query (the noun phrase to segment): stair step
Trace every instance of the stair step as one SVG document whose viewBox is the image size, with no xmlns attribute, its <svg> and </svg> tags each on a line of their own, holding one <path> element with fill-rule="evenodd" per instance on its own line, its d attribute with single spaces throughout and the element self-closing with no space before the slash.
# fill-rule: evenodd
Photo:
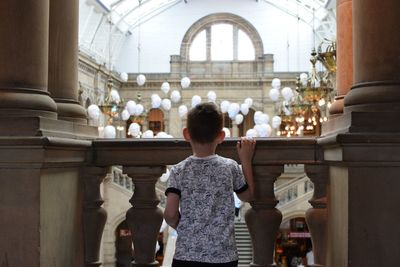
<svg viewBox="0 0 400 267">
<path fill-rule="evenodd" d="M 236 245 L 238 250 L 239 258 L 238 267 L 248 267 L 250 263 L 252 260 L 252 245 L 250 235 L 248 231 L 247 225 L 243 222 L 235 222 L 235 235 Z"/>
</svg>

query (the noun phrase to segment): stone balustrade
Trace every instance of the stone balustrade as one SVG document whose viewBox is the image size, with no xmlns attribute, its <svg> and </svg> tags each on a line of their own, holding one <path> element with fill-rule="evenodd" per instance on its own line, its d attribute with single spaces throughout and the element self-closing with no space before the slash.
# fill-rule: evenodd
<svg viewBox="0 0 400 267">
<path fill-rule="evenodd" d="M 270 138 L 266 139 L 258 139 L 256 150 L 253 160 L 253 165 L 256 189 L 255 190 L 255 198 L 245 216 L 253 244 L 253 259 L 250 265 L 259 267 L 270 266 L 274 264 L 273 255 L 275 238 L 282 219 L 282 214 L 276 207 L 278 202 L 274 192 L 274 183 L 284 170 L 284 164 L 304 164 L 306 172 L 314 183 L 314 196 L 310 202 L 313 207 L 307 214 L 307 221 L 309 225 L 317 261 L 315 266 L 324 266 L 326 250 L 326 189 L 327 177 L 326 168 L 323 164 L 321 149 L 314 138 Z M 188 143 L 180 139 L 155 139 L 149 140 L 141 139 L 102 139 L 93 141 L 91 163 L 94 168 L 103 168 L 115 165 L 123 166 L 123 172 L 133 179 L 134 192 L 130 202 L 132 206 L 127 212 L 126 219 L 133 234 L 133 241 L 135 249 L 135 261 L 131 265 L 136 267 L 153 266 L 158 265 L 154 257 L 155 245 L 158 233 L 162 220 L 162 212 L 157 206 L 159 202 L 155 185 L 157 180 L 165 170 L 165 165 L 172 165 L 182 160 L 192 153 Z M 235 147 L 237 140 L 233 139 L 228 139 L 217 148 L 217 154 L 239 161 Z M 85 196 L 87 203 L 97 203 L 94 207 L 99 211 L 101 203 L 98 193 Z M 91 232 L 91 237 L 85 236 L 86 245 L 90 242 L 100 242 L 100 238 L 92 236 L 96 233 L 101 235 L 101 231 Z M 86 266 L 98 266 L 99 259 L 94 259 L 95 252 L 91 250 L 90 262 L 86 261 Z M 98 212 L 98 219 L 101 223 L 104 218 L 103 212 Z M 90 186 L 100 186 L 97 182 Z M 92 244 L 96 249 L 100 244 Z M 98 192 L 94 187 L 90 190 Z M 93 221 L 94 214 L 89 218 Z M 103 172 L 97 172 L 100 176 Z"/>
</svg>

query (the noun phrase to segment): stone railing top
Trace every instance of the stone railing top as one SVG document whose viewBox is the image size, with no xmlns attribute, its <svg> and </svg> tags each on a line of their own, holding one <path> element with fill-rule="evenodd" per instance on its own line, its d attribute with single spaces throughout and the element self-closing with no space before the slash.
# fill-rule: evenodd
<svg viewBox="0 0 400 267">
<path fill-rule="evenodd" d="M 126 166 L 149 166 L 172 165 L 184 159 L 191 154 L 190 144 L 182 139 L 98 139 L 93 142 L 93 164 L 97 166 L 123 165 Z M 257 142 L 256 151 L 253 160 L 253 165 L 276 165 L 288 163 L 299 164 L 307 164 L 318 163 L 322 161 L 322 154 L 319 146 L 316 142 L 316 138 L 257 138 Z M 217 154 L 239 161 L 236 150 L 237 138 L 231 138 L 226 140 L 217 147 Z"/>
</svg>

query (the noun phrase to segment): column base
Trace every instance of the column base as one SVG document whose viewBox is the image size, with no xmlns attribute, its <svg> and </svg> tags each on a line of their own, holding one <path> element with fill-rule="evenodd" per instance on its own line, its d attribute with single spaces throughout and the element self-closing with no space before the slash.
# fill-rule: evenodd
<svg viewBox="0 0 400 267">
<path fill-rule="evenodd" d="M 92 139 L 98 137 L 98 131 L 97 127 L 91 126 L 65 121 L 40 117 L 0 117 L 0 125 L 4 125 L 0 129 L 0 136 L 11 136 L 16 137 L 39 136 L 58 137 L 76 139 Z"/>
<path fill-rule="evenodd" d="M 344 112 L 346 113 L 354 111 L 364 111 L 369 112 L 373 111 L 380 112 L 390 112 L 395 111 L 400 112 L 400 96 L 399 92 L 400 86 L 400 81 L 378 81 L 376 82 L 372 82 L 360 83 L 353 86 L 348 94 L 346 95 L 344 103 Z"/>
<path fill-rule="evenodd" d="M 69 121 L 82 124 L 87 124 L 87 118 L 86 111 L 79 103 L 75 101 L 67 100 L 55 99 L 57 106 L 58 119 L 61 120 Z"/>
<path fill-rule="evenodd" d="M 40 116 L 55 119 L 57 118 L 57 107 L 54 101 L 47 92 L 39 89 L 23 88 L 10 88 L 2 86 L 0 88 L 1 103 L 0 104 L 0 117 L 20 116 Z"/>
<path fill-rule="evenodd" d="M 355 111 L 342 114 L 344 115 L 331 117 L 328 122 L 322 124 L 322 133 L 321 138 L 341 133 L 363 133 L 367 132 L 372 133 L 387 133 L 400 132 L 400 124 L 396 123 L 400 115 L 400 109 L 399 111 L 385 112 L 377 112 Z"/>
<path fill-rule="evenodd" d="M 343 114 L 344 108 L 344 96 L 337 96 L 329 109 L 330 116 L 340 115 Z"/>
</svg>

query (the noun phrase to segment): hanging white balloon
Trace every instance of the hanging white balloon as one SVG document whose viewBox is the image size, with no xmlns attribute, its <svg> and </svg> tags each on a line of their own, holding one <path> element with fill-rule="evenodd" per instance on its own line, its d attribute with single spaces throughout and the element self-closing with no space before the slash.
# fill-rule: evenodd
<svg viewBox="0 0 400 267">
<path fill-rule="evenodd" d="M 113 89 L 112 89 L 110 93 L 111 97 L 111 100 L 116 103 L 118 104 L 119 103 L 121 99 L 120 100 L 120 96 L 117 90 Z"/>
<path fill-rule="evenodd" d="M 269 92 L 269 96 L 271 100 L 275 102 L 278 101 L 280 94 L 279 90 L 276 88 L 272 88 Z"/>
<path fill-rule="evenodd" d="M 139 116 L 143 113 L 144 109 L 143 105 L 139 104 L 136 105 L 136 106 L 134 115 L 137 116 Z"/>
<path fill-rule="evenodd" d="M 239 125 L 243 122 L 244 118 L 242 114 L 237 114 L 235 117 L 235 122 L 238 126 Z"/>
<path fill-rule="evenodd" d="M 230 102 L 226 100 L 225 100 L 221 102 L 220 107 L 222 113 L 226 113 L 227 112 L 230 105 Z"/>
<path fill-rule="evenodd" d="M 122 119 L 123 121 L 127 121 L 130 117 L 130 114 L 128 110 L 126 109 L 124 109 L 121 114 Z"/>
<path fill-rule="evenodd" d="M 104 138 L 115 138 L 116 136 L 116 129 L 115 127 L 111 125 L 107 125 L 104 129 Z"/>
<path fill-rule="evenodd" d="M 129 100 L 126 105 L 126 110 L 130 113 L 128 114 L 133 115 L 135 111 L 136 107 L 136 102 L 132 100 Z"/>
<path fill-rule="evenodd" d="M 240 109 L 240 107 L 238 103 L 231 103 L 229 106 L 228 110 L 228 114 L 231 119 L 234 119 L 237 114 L 239 113 Z"/>
<path fill-rule="evenodd" d="M 246 137 L 250 138 L 254 138 L 258 136 L 257 131 L 254 129 L 249 129 L 248 131 L 247 129 L 246 136 Z"/>
<path fill-rule="evenodd" d="M 230 138 L 231 137 L 231 133 L 229 129 L 225 127 L 223 127 L 223 131 L 225 132 L 225 138 Z"/>
<path fill-rule="evenodd" d="M 160 98 L 156 98 L 152 100 L 151 104 L 152 108 L 156 109 L 160 107 L 162 103 L 162 99 Z"/>
<path fill-rule="evenodd" d="M 216 93 L 213 91 L 209 91 L 207 95 L 209 103 L 210 102 L 215 102 L 217 97 Z"/>
<path fill-rule="evenodd" d="M 253 99 L 249 97 L 245 99 L 244 102 L 245 103 L 247 104 L 249 108 L 253 105 Z"/>
<path fill-rule="evenodd" d="M 240 111 L 243 115 L 247 115 L 249 111 L 249 105 L 246 103 L 242 103 L 240 107 Z"/>
<path fill-rule="evenodd" d="M 281 82 L 279 78 L 274 78 L 271 83 L 272 87 L 275 88 L 279 89 L 281 85 Z"/>
<path fill-rule="evenodd" d="M 181 98 L 181 95 L 179 91 L 175 90 L 171 92 L 171 96 L 170 97 L 172 102 L 175 103 L 179 102 Z"/>
<path fill-rule="evenodd" d="M 196 95 L 195 94 L 192 98 L 192 108 L 193 108 L 197 105 L 201 103 L 201 99 L 202 100 L 200 96 Z"/>
<path fill-rule="evenodd" d="M 169 99 L 163 99 L 161 104 L 162 108 L 166 111 L 169 111 L 171 108 L 171 100 Z"/>
<path fill-rule="evenodd" d="M 263 113 L 260 111 L 256 111 L 254 114 L 254 120 L 255 124 L 261 124 L 259 119 L 260 117 Z"/>
<path fill-rule="evenodd" d="M 170 138 L 170 136 L 165 132 L 158 132 L 155 137 L 158 138 Z"/>
<path fill-rule="evenodd" d="M 300 81 L 304 87 L 305 86 L 307 85 L 308 75 L 307 73 L 301 73 L 300 76 Z"/>
<path fill-rule="evenodd" d="M 281 92 L 284 99 L 289 102 L 292 98 L 294 95 L 294 94 L 291 88 L 289 87 L 284 87 Z"/>
<path fill-rule="evenodd" d="M 139 74 L 136 78 L 137 83 L 139 86 L 143 86 L 145 84 L 146 80 L 146 79 L 145 75 L 141 74 Z"/>
<path fill-rule="evenodd" d="M 129 131 L 131 135 L 131 136 L 136 137 L 138 137 L 140 134 L 140 126 L 139 124 L 134 122 L 135 123 L 131 123 L 129 127 Z"/>
<path fill-rule="evenodd" d="M 261 123 L 261 124 L 265 124 L 269 123 L 269 115 L 264 113 L 260 115 L 259 119 Z"/>
<path fill-rule="evenodd" d="M 147 130 L 142 134 L 142 138 L 153 138 L 154 136 L 154 134 L 152 130 Z"/>
<path fill-rule="evenodd" d="M 90 119 L 94 120 L 98 120 L 100 118 L 101 112 L 100 108 L 97 105 L 93 104 L 91 105 L 87 108 L 88 112 L 88 115 Z"/>
<path fill-rule="evenodd" d="M 127 82 L 128 80 L 128 74 L 126 72 L 122 72 L 120 75 L 120 76 L 122 80 L 122 81 Z"/>
<path fill-rule="evenodd" d="M 181 105 L 180 107 L 179 105 L 178 111 L 179 115 L 181 118 L 185 116 L 187 114 L 188 110 L 187 106 L 185 105 Z"/>
<path fill-rule="evenodd" d="M 265 123 L 264 123 L 260 125 L 256 125 L 254 128 L 257 130 L 259 138 L 260 137 L 269 137 L 272 131 L 272 129 L 270 125 Z"/>
<path fill-rule="evenodd" d="M 151 100 L 158 99 L 158 98 L 161 99 L 161 97 L 157 94 L 152 94 L 151 96 Z"/>
<path fill-rule="evenodd" d="M 189 87 L 191 82 L 189 78 L 187 77 L 185 77 L 181 79 L 181 86 L 184 90 L 185 89 Z"/>
<path fill-rule="evenodd" d="M 161 86 L 161 90 L 166 94 L 169 92 L 170 88 L 170 84 L 167 82 L 163 82 Z"/>
<path fill-rule="evenodd" d="M 281 117 L 277 116 L 274 116 L 272 119 L 272 127 L 274 128 L 278 128 L 281 124 Z"/>
</svg>

